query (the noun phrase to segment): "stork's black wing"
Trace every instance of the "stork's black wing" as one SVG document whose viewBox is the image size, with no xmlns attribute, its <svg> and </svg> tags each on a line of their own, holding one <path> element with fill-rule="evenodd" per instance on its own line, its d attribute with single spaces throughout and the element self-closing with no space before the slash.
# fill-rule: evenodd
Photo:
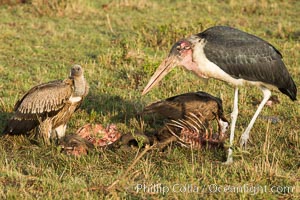
<svg viewBox="0 0 300 200">
<path fill-rule="evenodd" d="M 204 47 L 204 53 L 208 59 L 234 78 L 239 78 L 251 81 L 259 81 L 276 86 L 281 92 L 289 96 L 292 100 L 296 100 L 297 89 L 293 80 L 287 70 L 282 60 L 282 56 L 276 48 L 267 42 L 255 36 L 233 28 L 224 26 L 216 26 L 211 28 L 210 28 L 203 32 L 198 34 L 197 36 L 206 40 L 206 44 Z"/>
</svg>

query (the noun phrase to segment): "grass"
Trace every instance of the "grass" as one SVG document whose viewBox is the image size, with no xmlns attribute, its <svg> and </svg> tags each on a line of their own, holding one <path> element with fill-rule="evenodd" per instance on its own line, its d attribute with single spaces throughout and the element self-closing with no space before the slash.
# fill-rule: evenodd
<svg viewBox="0 0 300 200">
<path fill-rule="evenodd" d="M 174 70 L 154 89 L 145 96 L 141 96 L 141 91 L 174 42 L 181 38 L 201 31 L 213 25 L 227 25 L 236 27 L 259 36 L 267 40 L 282 52 L 286 65 L 298 86 L 300 82 L 299 55 L 300 49 L 299 40 L 300 34 L 299 23 L 300 1 L 286 1 L 266 0 L 254 1 L 250 0 L 206 1 L 157 1 L 135 0 L 103 1 L 64 0 L 58 1 L 28 0 L 30 1 L 6 0 L 0 2 L 0 74 L 0 130 L 4 128 L 6 121 L 11 115 L 15 102 L 31 87 L 40 83 L 67 77 L 70 66 L 76 63 L 81 64 L 85 69 L 86 77 L 90 85 L 90 92 L 82 107 L 71 119 L 67 132 L 72 133 L 85 123 L 116 123 L 123 133 L 150 130 L 152 125 L 135 118 L 135 114 L 142 110 L 143 106 L 157 100 L 185 92 L 202 90 L 222 98 L 226 116 L 229 120 L 233 99 L 233 88 L 217 80 L 203 81 L 180 68 Z M 213 198 L 256 199 L 297 199 L 300 190 L 299 149 L 300 112 L 299 101 L 293 102 L 283 95 L 279 95 L 281 103 L 271 108 L 265 108 L 260 115 L 280 117 L 280 122 L 273 124 L 261 118 L 255 124 L 250 136 L 250 143 L 246 152 L 238 149 L 238 139 L 256 109 L 251 104 L 251 97 L 262 97 L 258 89 L 248 87 L 240 90 L 240 112 L 236 130 L 234 158 L 234 163 L 229 166 L 221 164 L 227 154 L 223 150 L 215 149 L 191 150 L 174 145 L 163 152 L 146 150 L 141 158 L 137 155 L 145 150 L 141 149 L 128 152 L 117 148 L 111 148 L 100 150 L 79 158 L 71 157 L 60 153 L 60 149 L 54 146 L 47 147 L 31 144 L 26 137 L 16 137 L 9 140 L 4 139 L 0 141 L 0 198 L 5 199 L 98 199 L 104 198 L 151 199 L 171 198 L 176 199 Z M 108 186 L 117 181 L 112 189 L 105 192 L 104 187 Z"/>
</svg>

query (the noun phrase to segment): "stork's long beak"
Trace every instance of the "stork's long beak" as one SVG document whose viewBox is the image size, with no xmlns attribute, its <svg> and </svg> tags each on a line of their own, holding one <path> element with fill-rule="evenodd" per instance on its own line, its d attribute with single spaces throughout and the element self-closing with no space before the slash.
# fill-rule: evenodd
<svg viewBox="0 0 300 200">
<path fill-rule="evenodd" d="M 179 62 L 178 57 L 174 55 L 169 55 L 160 65 L 150 79 L 150 80 L 144 89 L 142 93 L 142 95 L 144 95 L 150 91 L 155 85 L 159 83 L 159 81 L 163 79 L 163 77 L 171 71 Z"/>
</svg>

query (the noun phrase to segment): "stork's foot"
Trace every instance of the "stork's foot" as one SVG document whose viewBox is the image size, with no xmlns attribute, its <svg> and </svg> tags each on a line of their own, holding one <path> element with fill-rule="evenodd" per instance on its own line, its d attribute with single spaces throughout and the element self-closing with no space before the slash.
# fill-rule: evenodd
<svg viewBox="0 0 300 200">
<path fill-rule="evenodd" d="M 248 140 L 249 138 L 249 133 L 250 132 L 246 131 L 241 135 L 240 141 L 240 145 L 241 149 L 246 149 Z"/>
</svg>

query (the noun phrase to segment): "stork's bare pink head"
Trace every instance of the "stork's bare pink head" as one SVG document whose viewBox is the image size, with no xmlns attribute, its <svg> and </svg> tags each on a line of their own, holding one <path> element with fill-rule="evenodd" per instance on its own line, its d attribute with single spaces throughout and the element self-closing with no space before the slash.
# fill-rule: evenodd
<svg viewBox="0 0 300 200">
<path fill-rule="evenodd" d="M 193 51 L 192 50 L 192 43 L 190 42 L 186 39 L 182 39 L 175 43 L 172 48 L 168 56 L 160 65 L 150 79 L 147 85 L 144 89 L 142 95 L 143 95 L 150 91 L 159 81 L 163 79 L 163 77 L 171 71 L 175 66 L 180 65 L 184 66 L 185 67 L 190 70 L 193 70 L 193 67 L 195 67 L 195 63 L 193 63 L 192 58 Z"/>
</svg>

